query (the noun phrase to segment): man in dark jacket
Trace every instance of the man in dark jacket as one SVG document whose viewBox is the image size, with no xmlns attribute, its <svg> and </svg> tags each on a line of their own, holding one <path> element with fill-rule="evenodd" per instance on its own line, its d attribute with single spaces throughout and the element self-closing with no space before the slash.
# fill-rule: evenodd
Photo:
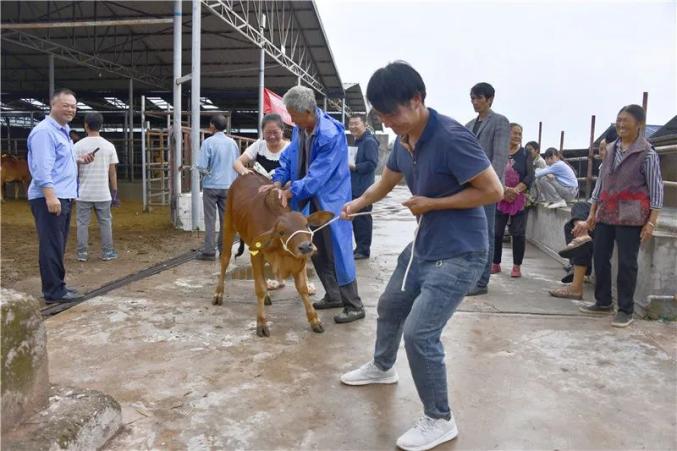
<svg viewBox="0 0 677 451">
<path fill-rule="evenodd" d="M 379 150 L 379 143 L 372 133 L 367 129 L 365 116 L 361 114 L 354 114 L 349 120 L 349 129 L 355 140 L 357 151 L 354 161 L 350 161 L 352 196 L 353 200 L 359 197 L 375 182 L 375 172 L 378 162 Z M 362 215 L 354 218 L 353 227 L 356 244 L 354 255 L 356 260 L 369 258 L 372 238 L 372 215 Z M 371 205 L 360 211 L 369 212 L 373 209 Z"/>
</svg>

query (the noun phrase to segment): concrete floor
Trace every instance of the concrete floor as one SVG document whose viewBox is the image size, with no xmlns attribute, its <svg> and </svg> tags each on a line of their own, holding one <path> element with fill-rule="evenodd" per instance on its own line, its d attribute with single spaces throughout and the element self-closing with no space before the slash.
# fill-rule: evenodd
<svg viewBox="0 0 677 451">
<path fill-rule="evenodd" d="M 403 349 L 397 364 L 401 382 L 394 386 L 349 387 L 339 384 L 338 375 L 369 360 L 373 348 L 377 298 L 394 266 L 395 258 L 413 232 L 414 221 L 395 210 L 399 194 L 378 209 L 379 219 L 375 220 L 373 259 L 358 262 L 359 289 L 367 308 L 367 319 L 346 325 L 335 325 L 331 317 L 338 311 L 320 311 L 326 332 L 318 335 L 309 329 L 302 305 L 290 287 L 273 294 L 273 305 L 267 308 L 271 338 L 258 338 L 255 333 L 255 304 L 251 280 L 229 281 L 223 307 L 210 305 L 218 268 L 215 263 L 194 261 L 87 302 L 47 321 L 51 382 L 97 389 L 114 396 L 123 407 L 124 430 L 109 443 L 108 449 L 283 449 L 370 450 L 393 449 L 396 438 L 412 424 L 422 411 Z M 523 267 L 524 278 L 517 280 L 504 273 L 493 277 L 489 295 L 466 299 L 444 333 L 451 401 L 460 430 L 459 438 L 439 449 L 677 449 L 677 356 L 674 324 L 638 321 L 625 330 L 610 328 L 610 318 L 588 318 L 578 313 L 576 302 L 551 298 L 546 293 L 563 274 L 560 266 L 531 246 Z M 503 261 L 511 261 L 508 248 Z M 593 299 L 588 285 L 587 299 Z"/>
</svg>

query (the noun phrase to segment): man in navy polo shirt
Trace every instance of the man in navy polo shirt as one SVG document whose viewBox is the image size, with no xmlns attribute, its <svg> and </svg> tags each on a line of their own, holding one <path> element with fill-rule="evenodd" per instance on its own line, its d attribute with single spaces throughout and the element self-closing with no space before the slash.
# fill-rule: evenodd
<svg viewBox="0 0 677 451">
<path fill-rule="evenodd" d="M 456 437 L 458 430 L 448 403 L 444 351 L 440 338 L 443 329 L 470 288 L 474 287 L 486 263 L 488 247 L 486 218 L 482 205 L 499 202 L 503 194 L 501 183 L 474 135 L 461 124 L 425 106 L 426 89 L 421 76 L 406 62 L 394 62 L 376 71 L 368 83 L 367 97 L 385 125 L 391 128 L 398 136 L 381 178 L 362 195 L 344 206 L 342 217 L 361 210 L 386 196 L 404 177 L 413 197 L 402 203 L 419 219 L 416 239 L 400 254 L 396 268 L 378 302 L 377 335 L 373 360 L 355 370 L 342 375 L 341 382 L 348 385 L 396 383 L 398 376 L 394 367 L 400 342 L 403 336 L 411 372 L 425 412 L 415 425 L 397 440 L 397 446 L 406 450 L 427 450 Z"/>
</svg>

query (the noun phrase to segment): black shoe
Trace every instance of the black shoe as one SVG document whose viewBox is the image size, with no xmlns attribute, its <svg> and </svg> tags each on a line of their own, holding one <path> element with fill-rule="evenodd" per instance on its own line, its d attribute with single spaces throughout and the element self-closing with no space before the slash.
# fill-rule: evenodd
<svg viewBox="0 0 677 451">
<path fill-rule="evenodd" d="M 486 287 L 475 286 L 474 288 L 469 291 L 466 295 L 467 296 L 474 296 L 486 294 L 488 293 L 488 287 L 484 286 Z"/>
<path fill-rule="evenodd" d="M 215 259 L 215 254 L 208 254 L 201 252 L 195 257 L 197 260 L 208 261 L 214 261 Z"/>
<path fill-rule="evenodd" d="M 349 309 L 345 309 L 339 314 L 333 317 L 336 323 L 347 323 L 362 319 L 365 317 L 365 312 L 363 308 L 358 310 Z"/>
<path fill-rule="evenodd" d="M 561 279 L 561 282 L 567 284 L 572 283 L 573 281 L 574 275 L 573 270 L 570 272 Z"/>
<path fill-rule="evenodd" d="M 45 298 L 45 304 L 58 303 L 67 303 L 74 302 L 83 298 L 84 296 L 81 294 L 68 291 L 60 298 Z"/>
<path fill-rule="evenodd" d="M 615 316 L 612 322 L 611 326 L 621 328 L 629 326 L 633 321 L 633 315 L 620 311 L 618 311 Z"/>
<path fill-rule="evenodd" d="M 603 306 L 597 305 L 596 303 L 587 306 L 583 306 L 579 307 L 579 310 L 584 313 L 600 315 L 609 314 L 613 312 L 613 305 Z"/>
<path fill-rule="evenodd" d="M 574 259 L 579 256 L 583 256 L 591 252 L 593 245 L 592 239 L 587 235 L 582 237 L 576 238 L 569 243 L 566 247 L 557 253 L 563 258 L 570 259 Z"/>
<path fill-rule="evenodd" d="M 369 256 L 361 253 L 354 253 L 354 259 L 357 260 L 369 259 Z"/>
<path fill-rule="evenodd" d="M 313 303 L 313 307 L 318 310 L 326 309 L 339 308 L 343 307 L 343 302 L 341 301 L 335 301 L 329 300 L 325 297 L 323 297 L 320 301 Z"/>
</svg>

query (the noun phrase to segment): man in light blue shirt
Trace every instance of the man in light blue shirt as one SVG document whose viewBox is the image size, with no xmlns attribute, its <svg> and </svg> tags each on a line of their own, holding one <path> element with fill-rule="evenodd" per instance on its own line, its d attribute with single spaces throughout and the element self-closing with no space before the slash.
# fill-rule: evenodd
<svg viewBox="0 0 677 451">
<path fill-rule="evenodd" d="M 558 151 L 554 148 L 548 148 L 544 155 L 548 167 L 536 170 L 535 175 L 539 193 L 539 201 L 546 203 L 547 208 L 555 209 L 561 207 L 566 207 L 567 203 L 575 199 L 578 194 L 578 181 L 573 170 L 566 162 L 562 160 Z"/>
<path fill-rule="evenodd" d="M 215 246 L 222 252 L 222 228 L 224 212 L 224 207 L 229 188 L 238 175 L 234 169 L 233 164 L 240 154 L 238 147 L 234 140 L 226 136 L 224 132 L 227 125 L 226 118 L 222 115 L 215 115 L 210 120 L 210 125 L 209 129 L 212 135 L 204 141 L 201 147 L 197 167 L 203 177 L 203 203 L 205 227 L 205 239 L 203 251 L 196 258 L 200 260 L 215 260 Z M 214 241 L 216 212 L 217 207 L 220 224 L 217 245 Z"/>
<path fill-rule="evenodd" d="M 75 291 L 67 288 L 64 280 L 65 276 L 64 257 L 68 236 L 72 204 L 78 193 L 78 164 L 87 164 L 94 160 L 94 154 L 86 154 L 78 159 L 74 154 L 73 143 L 69 135 L 70 130 L 68 123 L 73 120 L 76 112 L 76 101 L 75 94 L 67 89 L 56 90 L 50 101 L 51 107 L 50 114 L 31 131 L 27 140 L 28 152 L 28 164 L 32 179 L 28 192 L 28 198 L 35 221 L 39 240 L 39 263 L 42 285 L 42 293 L 47 303 L 60 302 L 71 302 L 83 297 Z"/>
</svg>

